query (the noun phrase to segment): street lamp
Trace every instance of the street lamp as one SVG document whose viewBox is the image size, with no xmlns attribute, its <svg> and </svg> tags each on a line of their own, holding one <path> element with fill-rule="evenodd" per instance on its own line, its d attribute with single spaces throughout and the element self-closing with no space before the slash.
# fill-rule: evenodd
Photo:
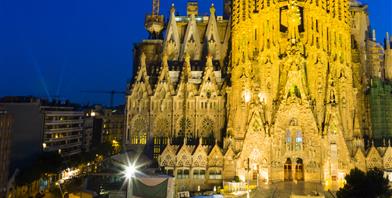
<svg viewBox="0 0 392 198">
<path fill-rule="evenodd" d="M 133 197 L 133 191 L 132 193 L 133 188 L 132 183 L 132 179 L 135 175 L 135 174 L 137 171 L 136 167 L 134 166 L 136 165 L 131 164 L 126 167 L 125 168 L 124 173 L 123 173 L 125 177 L 128 181 L 127 190 L 127 194 L 126 198 L 130 198 Z"/>
<path fill-rule="evenodd" d="M 136 169 L 134 165 L 130 165 L 126 167 L 124 172 L 124 176 L 128 179 L 131 179 L 134 175 L 136 171 Z"/>
</svg>

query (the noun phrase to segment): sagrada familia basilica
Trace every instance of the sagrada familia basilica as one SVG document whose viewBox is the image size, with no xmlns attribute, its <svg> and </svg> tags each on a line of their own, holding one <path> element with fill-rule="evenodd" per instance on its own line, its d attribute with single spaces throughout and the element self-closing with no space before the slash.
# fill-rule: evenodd
<svg viewBox="0 0 392 198">
<path fill-rule="evenodd" d="M 319 182 L 325 185 L 344 183 L 344 176 L 356 167 L 364 171 L 377 167 L 383 169 L 387 175 L 392 168 L 392 148 L 388 137 L 392 136 L 392 74 L 392 51 L 388 34 L 384 46 L 375 41 L 375 32 L 370 30 L 367 6 L 354 0 L 224 0 L 224 16 L 218 16 L 212 4 L 208 15 L 199 15 L 198 1 L 187 1 L 187 15 L 180 16 L 172 4 L 168 21 L 156 11 L 146 17 L 146 28 L 150 33 L 150 38 L 142 41 L 134 47 L 134 78 L 130 84 L 127 99 L 127 130 L 125 136 L 127 145 L 145 145 L 164 171 L 175 176 L 179 188 L 190 190 L 207 189 L 227 181 L 239 180 L 256 182 L 295 181 Z"/>
</svg>

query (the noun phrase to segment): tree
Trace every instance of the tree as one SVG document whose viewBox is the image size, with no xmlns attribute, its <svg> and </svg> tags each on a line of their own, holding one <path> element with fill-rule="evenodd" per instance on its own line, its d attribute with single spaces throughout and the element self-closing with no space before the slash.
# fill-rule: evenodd
<svg viewBox="0 0 392 198">
<path fill-rule="evenodd" d="M 340 198 L 388 198 L 392 196 L 392 190 L 389 189 L 389 180 L 383 176 L 383 171 L 376 168 L 371 170 L 366 173 L 356 168 L 350 171 L 350 174 L 345 177 L 347 184 L 337 192 L 337 197 Z"/>
<path fill-rule="evenodd" d="M 18 185 L 22 185 L 29 184 L 43 176 L 45 173 L 49 174 L 56 173 L 63 168 L 63 160 L 61 156 L 56 152 L 43 152 L 35 158 L 35 159 L 31 165 L 21 170 L 17 176 L 16 177 L 16 182 Z"/>
</svg>

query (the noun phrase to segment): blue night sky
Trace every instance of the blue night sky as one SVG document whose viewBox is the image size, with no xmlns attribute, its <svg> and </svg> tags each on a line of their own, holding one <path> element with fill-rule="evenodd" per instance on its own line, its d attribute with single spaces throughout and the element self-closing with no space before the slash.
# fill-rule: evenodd
<svg viewBox="0 0 392 198">
<path fill-rule="evenodd" d="M 151 12 L 151 0 L 13 0 L 0 0 L 0 96 L 11 95 L 33 95 L 43 97 L 56 96 L 76 102 L 86 104 L 98 103 L 109 104 L 109 95 L 89 94 L 81 93 L 80 90 L 125 90 L 127 80 L 131 79 L 132 73 L 132 50 L 133 44 L 148 36 L 144 29 L 144 14 Z M 392 32 L 392 0 L 361 0 L 365 3 L 368 3 L 372 27 L 377 29 L 377 39 L 382 42 L 386 31 Z M 180 13 L 185 14 L 185 0 L 161 0 L 161 13 L 168 14 L 170 5 L 174 2 Z M 218 10 L 218 15 L 222 13 L 222 1 L 199 0 L 201 13 L 208 13 L 209 5 L 214 2 Z M 122 95 L 115 98 L 117 104 L 124 101 Z"/>
</svg>

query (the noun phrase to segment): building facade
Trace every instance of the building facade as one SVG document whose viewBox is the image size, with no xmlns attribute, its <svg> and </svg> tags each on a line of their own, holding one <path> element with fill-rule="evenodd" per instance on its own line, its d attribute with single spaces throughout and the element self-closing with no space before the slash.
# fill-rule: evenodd
<svg viewBox="0 0 392 198">
<path fill-rule="evenodd" d="M 179 184 L 184 185 L 184 189 L 194 190 L 201 185 L 207 188 L 237 177 L 244 181 L 313 181 L 325 184 L 342 184 L 347 173 L 355 167 L 365 170 L 375 167 L 390 169 L 390 144 L 385 140 L 381 146 L 366 142 L 364 137 L 372 137 L 380 132 L 374 126 L 373 96 L 369 96 L 369 88 L 375 78 L 386 84 L 390 79 L 392 70 L 389 38 L 387 38 L 385 48 L 375 42 L 374 34 L 370 36 L 367 6 L 351 0 L 329 1 L 325 0 L 313 1 L 294 0 L 274 1 L 233 0 L 225 2 L 224 16 L 216 16 L 215 6 L 210 6 L 210 16 L 199 16 L 194 2 L 188 3 L 187 16 L 177 16 L 173 4 L 163 37 L 141 41 L 135 48 L 135 77 L 129 88 L 129 94 L 127 98 L 126 133 L 126 143 L 130 145 L 151 145 L 155 137 L 166 138 L 165 147 L 158 159 L 158 163 L 169 173 L 175 175 Z M 202 139 L 212 137 L 216 140 L 216 144 L 204 145 L 202 140 L 196 144 L 188 144 L 187 139 Z M 185 138 L 182 144 L 173 144 L 173 139 Z M 382 98 L 388 96 L 377 94 Z M 380 104 L 378 108 L 387 107 Z"/>
<path fill-rule="evenodd" d="M 54 101 L 50 101 L 32 97 L 5 97 L 0 99 L 0 104 L 14 117 L 14 131 L 15 135 L 12 138 L 12 171 L 15 168 L 23 168 L 29 162 L 34 159 L 43 152 L 58 152 L 65 157 L 81 153 L 83 145 L 84 121 L 84 112 L 80 110 L 75 106 L 67 102 Z"/>
<path fill-rule="evenodd" d="M 12 115 L 14 121 L 13 124 L 13 133 L 11 137 L 11 155 L 10 170 L 9 175 L 13 175 L 17 168 L 20 170 L 26 168 L 33 163 L 36 158 L 42 153 L 43 133 L 43 117 L 40 112 L 40 104 L 39 100 L 29 97 L 6 97 L 0 99 L 0 104 L 8 113 Z"/>
<path fill-rule="evenodd" d="M 77 110 L 74 107 L 67 105 L 56 104 L 48 105 L 45 104 L 41 106 L 41 112 L 44 118 L 43 150 L 50 152 L 59 152 L 63 156 L 70 156 L 81 153 L 83 145 L 84 121 L 84 112 Z"/>
<path fill-rule="evenodd" d="M 10 162 L 11 150 L 11 146 L 12 124 L 12 119 L 11 115 L 0 107 L 0 162 L 1 160 L 0 167 L 0 196 L 1 198 L 5 197 L 6 191 L 7 193 L 8 175 Z"/>
<path fill-rule="evenodd" d="M 121 143 L 122 141 L 123 136 L 125 128 L 124 127 L 125 123 L 124 118 L 125 118 L 124 113 L 124 106 L 120 106 L 116 108 L 106 109 L 103 110 L 103 142 L 113 143 L 114 142 Z"/>
</svg>

